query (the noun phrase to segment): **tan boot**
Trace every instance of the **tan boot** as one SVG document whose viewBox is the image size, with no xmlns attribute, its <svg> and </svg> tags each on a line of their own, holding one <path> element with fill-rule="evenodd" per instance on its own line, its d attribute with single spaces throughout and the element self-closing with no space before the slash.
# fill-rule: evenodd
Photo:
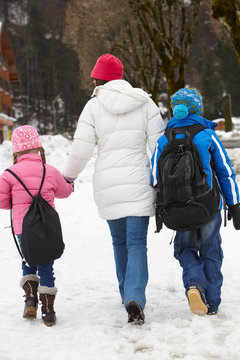
<svg viewBox="0 0 240 360">
<path fill-rule="evenodd" d="M 197 287 L 193 286 L 192 286 L 188 288 L 187 295 L 189 303 L 190 308 L 192 312 L 193 313 L 201 316 L 206 314 L 208 311 L 208 310 L 205 298 Z"/>
<path fill-rule="evenodd" d="M 35 275 L 30 274 L 23 277 L 20 282 L 20 286 L 22 287 L 25 292 L 25 305 L 23 315 L 24 318 L 33 319 L 37 317 L 38 300 L 38 296 L 37 292 L 39 283 L 39 278 Z"/>
</svg>

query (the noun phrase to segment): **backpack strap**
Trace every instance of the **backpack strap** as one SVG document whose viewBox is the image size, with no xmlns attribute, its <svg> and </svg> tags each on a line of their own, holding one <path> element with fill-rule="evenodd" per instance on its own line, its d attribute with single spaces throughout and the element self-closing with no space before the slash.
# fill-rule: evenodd
<svg viewBox="0 0 240 360">
<path fill-rule="evenodd" d="M 13 228 L 12 212 L 12 207 L 11 205 L 10 214 L 11 228 L 14 241 L 20 256 L 22 259 L 22 264 L 24 264 L 25 266 L 26 262 L 21 251 L 15 235 Z"/>
<path fill-rule="evenodd" d="M 190 230 L 190 244 L 195 245 L 199 248 L 200 248 L 202 241 L 201 230 L 199 227 L 198 229 Z"/>
<path fill-rule="evenodd" d="M 9 169 L 4 170 L 12 174 L 21 184 L 32 198 L 33 198 L 33 196 L 27 188 L 26 186 L 18 176 L 19 175 L 17 175 L 12 171 Z"/>
<path fill-rule="evenodd" d="M 184 129 L 186 129 L 189 133 L 192 140 L 196 134 L 205 129 L 207 129 L 207 127 L 200 124 L 195 124 L 197 125 L 192 125 Z"/>
<path fill-rule="evenodd" d="M 12 212 L 12 199 L 11 201 L 10 218 L 11 224 L 11 228 L 14 241 L 18 251 L 22 259 L 22 264 L 26 264 L 26 260 L 24 258 L 19 246 L 18 242 L 17 242 L 13 227 Z M 14 172 L 9 169 L 4 170 L 12 174 L 21 184 L 32 198 L 33 198 L 33 196 L 27 188 L 25 184 L 22 181 Z M 41 183 L 38 194 L 40 194 L 41 189 L 44 181 L 46 171 L 45 166 L 43 163 L 43 175 Z"/>
<path fill-rule="evenodd" d="M 4 170 L 12 174 L 21 184 L 32 198 L 33 198 L 33 196 L 28 189 L 21 179 L 11 170 L 9 169 Z M 40 186 L 38 193 L 38 195 L 40 194 L 42 187 L 45 177 L 46 169 L 45 170 L 45 166 L 43 163 L 43 175 Z"/>
<path fill-rule="evenodd" d="M 42 179 L 39 190 L 38 195 L 40 194 L 43 184 L 45 178 L 46 170 L 44 163 L 43 165 L 43 174 Z"/>
<path fill-rule="evenodd" d="M 203 130 L 208 128 L 200 124 L 195 124 L 197 125 L 192 125 L 183 127 L 169 128 L 168 127 L 165 131 L 165 134 L 169 141 L 172 141 L 178 133 L 179 134 L 184 134 L 192 139 L 193 139 L 196 134 Z"/>
</svg>

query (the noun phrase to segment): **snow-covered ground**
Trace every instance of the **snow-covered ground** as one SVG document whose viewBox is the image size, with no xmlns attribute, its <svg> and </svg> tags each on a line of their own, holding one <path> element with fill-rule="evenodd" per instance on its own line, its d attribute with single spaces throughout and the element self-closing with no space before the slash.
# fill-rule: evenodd
<svg viewBox="0 0 240 360">
<path fill-rule="evenodd" d="M 91 160 L 84 172 L 79 177 L 76 183 L 75 191 L 70 198 L 56 201 L 56 205 L 61 218 L 66 248 L 62 258 L 55 262 L 56 285 L 59 289 L 56 300 L 57 325 L 51 328 L 46 327 L 41 321 L 39 308 L 38 319 L 30 321 L 22 318 L 24 299 L 19 283 L 21 276 L 21 262 L 14 244 L 9 227 L 9 211 L 0 210 L 0 348 L 0 360 L 117 360 L 169 360 L 173 359 L 196 360 L 240 360 L 240 318 L 238 310 L 240 306 L 240 233 L 234 230 L 231 222 L 226 228 L 222 227 L 223 248 L 225 256 L 223 266 L 224 284 L 222 290 L 222 302 L 218 315 L 201 317 L 192 314 L 189 310 L 181 279 L 181 270 L 177 262 L 173 257 L 173 246 L 169 245 L 173 232 L 164 228 L 160 234 L 155 234 L 154 218 L 150 223 L 148 239 L 149 283 L 147 288 L 146 323 L 142 326 L 127 325 L 127 315 L 120 300 L 115 273 L 110 234 L 106 222 L 99 218 L 93 199 L 91 179 L 94 160 Z M 47 162 L 62 170 L 70 145 L 69 141 L 58 135 L 54 137 L 48 136 L 42 137 L 47 156 Z M 6 142 L 0 146 L 0 172 L 11 164 L 11 144 Z M 239 151 L 231 149 L 231 155 Z"/>
</svg>

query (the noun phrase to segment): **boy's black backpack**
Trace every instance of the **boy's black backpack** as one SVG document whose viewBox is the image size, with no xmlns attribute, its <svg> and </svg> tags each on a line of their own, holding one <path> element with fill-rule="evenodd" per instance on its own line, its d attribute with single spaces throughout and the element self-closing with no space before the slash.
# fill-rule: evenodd
<svg viewBox="0 0 240 360">
<path fill-rule="evenodd" d="M 44 180 L 46 170 L 43 164 L 43 175 L 40 187 L 37 195 L 33 196 L 19 177 L 14 172 L 9 169 L 5 169 L 14 176 L 22 185 L 32 198 L 32 201 L 28 210 L 23 219 L 21 245 L 22 255 L 21 253 L 13 232 L 14 239 L 21 256 L 23 255 L 29 266 L 35 266 L 47 263 L 61 257 L 65 247 L 62 236 L 61 226 L 58 213 L 56 211 L 40 194 Z M 12 224 L 12 215 L 11 217 L 11 226 Z"/>
<path fill-rule="evenodd" d="M 192 140 L 196 134 L 207 127 L 200 125 L 193 125 L 191 126 L 176 128 L 168 128 L 165 132 L 168 142 L 163 151 L 158 161 L 158 165 L 157 184 L 155 188 L 157 192 L 156 213 L 156 223 L 157 227 L 156 232 L 160 231 L 163 223 L 169 228 L 174 230 L 185 231 L 192 230 L 194 232 L 204 225 L 210 222 L 215 216 L 219 208 L 220 196 L 219 187 L 215 175 L 213 164 L 211 164 L 213 175 L 213 185 L 211 190 L 206 179 L 207 175 L 204 171 L 200 155 L 196 146 Z M 175 138 L 176 134 L 185 134 L 182 138 Z"/>
</svg>

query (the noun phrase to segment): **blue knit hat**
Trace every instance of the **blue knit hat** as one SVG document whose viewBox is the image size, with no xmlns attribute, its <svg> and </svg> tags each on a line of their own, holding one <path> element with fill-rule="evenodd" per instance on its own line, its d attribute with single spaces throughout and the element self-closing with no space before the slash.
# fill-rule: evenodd
<svg viewBox="0 0 240 360">
<path fill-rule="evenodd" d="M 203 111 L 203 107 L 202 98 L 200 94 L 196 89 L 190 88 L 183 88 L 174 93 L 171 97 L 171 106 L 173 110 L 173 115 L 178 119 L 182 119 L 184 118 L 190 114 L 195 114 L 200 115 Z"/>
</svg>

